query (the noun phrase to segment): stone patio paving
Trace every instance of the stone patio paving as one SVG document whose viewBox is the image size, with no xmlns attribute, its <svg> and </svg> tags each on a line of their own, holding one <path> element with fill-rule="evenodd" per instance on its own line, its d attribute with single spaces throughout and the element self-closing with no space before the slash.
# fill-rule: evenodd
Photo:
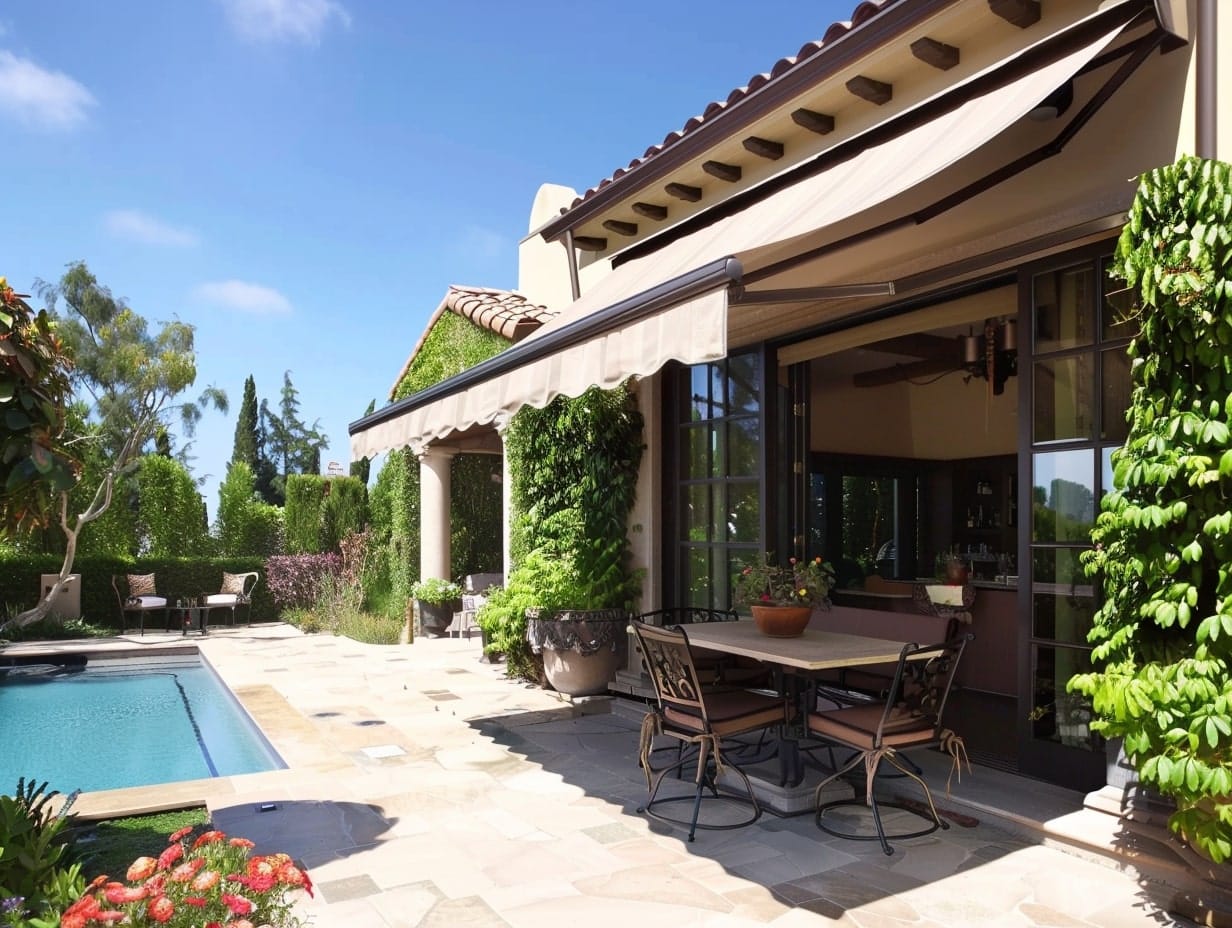
<svg viewBox="0 0 1232 928">
<path fill-rule="evenodd" d="M 876 843 L 847 841 L 820 833 L 810 817 L 763 816 L 756 824 L 730 832 L 699 831 L 695 843 L 686 843 L 684 829 L 652 822 L 636 811 L 646 789 L 636 762 L 636 714 L 606 698 L 570 704 L 555 694 L 504 679 L 502 668 L 479 662 L 479 640 L 435 639 L 386 649 L 271 625 L 213 635 L 200 641 L 201 650 L 241 698 L 290 767 L 286 771 L 83 795 L 78 809 L 96 814 L 205 801 L 218 828 L 256 840 L 260 852 L 284 851 L 304 862 L 318 891 L 300 907 L 316 926 L 510 926 L 521 928 L 631 926 L 860 926 L 866 928 L 957 926 L 1156 926 L 1195 924 L 1168 912 L 1186 881 L 1069 846 L 1018 821 L 980 814 L 978 823 L 895 844 L 898 852 L 887 858 Z M 977 767 L 947 802 L 956 810 L 973 783 L 988 791 L 998 778 Z M 1018 779 L 1016 789 L 1031 791 L 1035 785 Z M 139 647 L 158 646 L 148 634 Z"/>
</svg>

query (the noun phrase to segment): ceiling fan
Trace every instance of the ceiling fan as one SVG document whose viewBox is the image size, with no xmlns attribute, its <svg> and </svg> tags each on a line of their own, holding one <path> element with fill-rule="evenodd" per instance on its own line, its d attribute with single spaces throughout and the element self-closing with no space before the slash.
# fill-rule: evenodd
<svg viewBox="0 0 1232 928">
<path fill-rule="evenodd" d="M 953 372 L 965 372 L 965 383 L 977 378 L 985 379 L 993 395 L 1003 394 L 1006 379 L 1016 374 L 1017 359 L 1016 338 L 1016 319 L 1000 320 L 986 319 L 982 332 L 948 337 L 924 333 L 896 337 L 862 346 L 867 350 L 913 357 L 917 360 L 853 374 L 852 381 L 854 387 L 878 387 L 899 382 L 938 377 Z"/>
</svg>

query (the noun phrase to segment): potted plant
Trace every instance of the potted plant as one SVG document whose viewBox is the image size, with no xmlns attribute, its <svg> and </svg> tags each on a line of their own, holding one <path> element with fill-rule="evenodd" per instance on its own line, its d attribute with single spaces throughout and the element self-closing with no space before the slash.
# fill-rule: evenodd
<svg viewBox="0 0 1232 928">
<path fill-rule="evenodd" d="M 835 575 L 832 566 L 819 556 L 808 559 L 789 558 L 786 564 L 773 564 L 767 554 L 757 563 L 745 566 L 736 577 L 733 590 L 733 601 L 738 605 L 748 605 L 759 630 L 770 637 L 795 637 L 803 633 L 814 608 L 830 608 L 829 594 L 835 583 Z"/>
<path fill-rule="evenodd" d="M 534 606 L 526 610 L 526 636 L 532 653 L 541 655 L 546 681 L 557 691 L 573 696 L 603 694 L 624 659 L 630 611 L 614 603 L 627 590 L 628 580 L 609 587 L 582 568 L 580 557 L 543 550 L 532 552 L 519 568 L 519 582 L 532 589 Z"/>
<path fill-rule="evenodd" d="M 411 586 L 410 595 L 417 603 L 422 631 L 433 637 L 443 637 L 452 621 L 455 613 L 461 610 L 462 588 L 458 583 L 440 578 L 425 578 Z"/>
</svg>

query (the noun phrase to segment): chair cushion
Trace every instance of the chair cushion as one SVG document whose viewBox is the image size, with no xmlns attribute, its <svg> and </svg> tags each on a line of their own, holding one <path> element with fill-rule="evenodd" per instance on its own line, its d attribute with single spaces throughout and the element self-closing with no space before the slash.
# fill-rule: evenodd
<svg viewBox="0 0 1232 928">
<path fill-rule="evenodd" d="M 240 598 L 237 594 L 229 593 L 219 593 L 215 594 L 209 594 L 205 596 L 205 605 L 236 605 L 240 602 Z"/>
<path fill-rule="evenodd" d="M 127 603 L 127 608 L 140 609 L 157 609 L 166 607 L 167 601 L 165 597 L 150 595 L 137 596 L 130 597 Z"/>
<path fill-rule="evenodd" d="M 129 597 L 137 598 L 156 595 L 155 573 L 138 575 L 132 574 L 127 575 Z"/>
<path fill-rule="evenodd" d="M 876 732 L 886 706 L 882 703 L 855 706 L 829 711 L 811 713 L 808 718 L 808 728 L 816 735 L 864 750 L 873 750 Z M 898 747 L 926 744 L 936 739 L 935 725 L 930 717 L 912 716 L 895 709 L 882 732 L 882 745 Z"/>
<path fill-rule="evenodd" d="M 242 574 L 233 574 L 224 572 L 220 590 L 220 594 L 226 594 L 236 596 L 243 596 L 246 576 Z"/>
<path fill-rule="evenodd" d="M 711 729 L 720 736 L 733 735 L 786 722 L 786 706 L 781 696 L 740 689 L 706 693 L 705 704 Z M 700 716 L 694 711 L 667 703 L 664 707 L 664 718 L 666 722 L 695 733 L 705 730 Z"/>
</svg>

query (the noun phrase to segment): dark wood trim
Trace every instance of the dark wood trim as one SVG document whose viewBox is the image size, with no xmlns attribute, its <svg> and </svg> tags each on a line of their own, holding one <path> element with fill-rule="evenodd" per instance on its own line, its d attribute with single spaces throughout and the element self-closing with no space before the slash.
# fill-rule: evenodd
<svg viewBox="0 0 1232 928">
<path fill-rule="evenodd" d="M 834 129 L 836 124 L 834 115 L 825 114 L 804 108 L 798 108 L 791 113 L 792 120 L 799 126 L 815 133 L 823 135 L 831 133 Z"/>
<path fill-rule="evenodd" d="M 847 81 L 845 85 L 849 92 L 858 97 L 876 105 L 883 105 L 891 100 L 893 95 L 892 85 L 863 75 L 859 75 Z"/>
<path fill-rule="evenodd" d="M 732 165 L 712 160 L 704 161 L 701 167 L 704 172 L 718 179 L 731 183 L 738 182 L 742 176 L 742 168 L 738 165 Z"/>
<path fill-rule="evenodd" d="M 940 70 L 949 70 L 960 63 L 960 52 L 958 48 L 928 37 L 922 37 L 909 45 L 913 55 L 921 61 Z"/>
<path fill-rule="evenodd" d="M 945 359 L 929 359 L 892 365 L 885 368 L 855 373 L 852 377 L 852 385 L 857 388 L 876 387 L 896 383 L 914 378 L 927 377 L 959 370 L 962 366 L 957 346 L 952 344 L 952 357 Z"/>
<path fill-rule="evenodd" d="M 671 196 L 689 202 L 696 202 L 700 200 L 702 196 L 702 188 L 673 182 L 665 185 L 664 190 Z"/>
<path fill-rule="evenodd" d="M 1020 28 L 1024 29 L 1038 22 L 1041 17 L 1041 5 L 1040 0 L 988 0 L 989 9 L 995 15 Z"/>
<path fill-rule="evenodd" d="M 746 150 L 755 155 L 772 160 L 778 160 L 784 156 L 784 144 L 755 136 L 751 136 L 743 140 L 742 145 Z"/>
<path fill-rule="evenodd" d="M 542 237 L 549 240 L 559 237 L 567 226 L 576 228 L 609 208 L 611 204 L 655 182 L 665 180 L 678 170 L 713 149 L 720 141 L 750 128 L 767 114 L 786 105 L 864 58 L 875 49 L 892 44 L 932 17 L 957 4 L 961 0 L 912 0 L 908 2 L 894 2 L 855 29 L 825 45 L 822 50 L 800 62 L 753 93 L 749 93 L 683 136 L 679 141 L 631 169 L 619 179 L 590 195 L 540 230 Z"/>
<path fill-rule="evenodd" d="M 638 231 L 638 225 L 635 223 L 612 219 L 602 221 L 602 227 L 610 232 L 629 237 L 636 236 Z"/>
<path fill-rule="evenodd" d="M 661 221 L 666 219 L 668 215 L 668 208 L 665 206 L 640 201 L 632 204 L 631 210 L 640 216 L 657 221 Z"/>
<path fill-rule="evenodd" d="M 606 249 L 608 242 L 605 237 L 585 236 L 578 235 L 573 237 L 573 245 L 578 249 L 582 251 L 593 252 L 600 252 Z"/>
</svg>

